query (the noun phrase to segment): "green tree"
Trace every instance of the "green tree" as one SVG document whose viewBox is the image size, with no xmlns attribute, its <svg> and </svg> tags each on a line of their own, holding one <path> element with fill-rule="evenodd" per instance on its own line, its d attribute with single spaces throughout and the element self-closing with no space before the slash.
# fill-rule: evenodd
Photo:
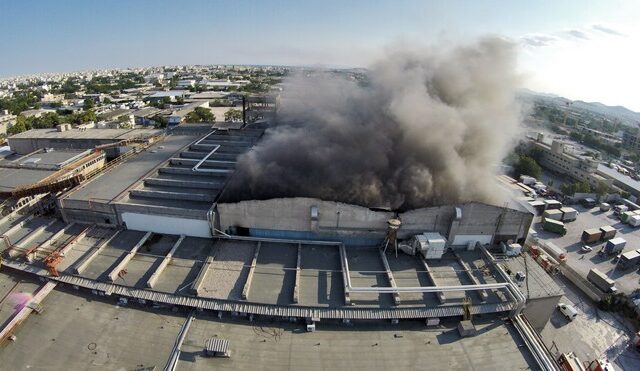
<svg viewBox="0 0 640 371">
<path fill-rule="evenodd" d="M 567 195 L 571 196 L 575 194 L 576 193 L 588 193 L 592 192 L 590 184 L 586 182 L 575 182 L 573 183 L 563 183 L 560 188 L 561 192 Z"/>
<path fill-rule="evenodd" d="M 186 121 L 194 123 L 205 122 L 211 122 L 215 121 L 216 117 L 211 111 L 212 110 L 202 107 L 197 107 L 191 112 L 186 116 Z"/>
<path fill-rule="evenodd" d="M 518 177 L 521 175 L 527 175 L 539 179 L 542 174 L 542 170 L 540 166 L 534 159 L 530 157 L 525 155 L 521 155 L 514 169 L 516 177 Z"/>
<path fill-rule="evenodd" d="M 48 112 L 37 118 L 32 119 L 32 124 L 33 128 L 42 129 L 52 128 L 64 122 L 61 117 L 57 113 L 53 112 Z"/>
<path fill-rule="evenodd" d="M 95 107 L 95 102 L 91 99 L 88 98 L 84 100 L 84 109 L 87 110 L 91 109 Z"/>
<path fill-rule="evenodd" d="M 18 115 L 16 121 L 16 123 L 7 129 L 7 134 L 9 135 L 13 135 L 26 131 L 30 129 L 30 124 L 26 118 L 22 115 Z"/>
<path fill-rule="evenodd" d="M 609 192 L 609 187 L 606 182 L 600 181 L 599 181 L 597 186 L 595 190 L 595 192 L 600 198 Z"/>
<path fill-rule="evenodd" d="M 225 121 L 241 121 L 242 119 L 242 112 L 237 109 L 233 108 L 224 113 L 224 117 Z"/>
</svg>

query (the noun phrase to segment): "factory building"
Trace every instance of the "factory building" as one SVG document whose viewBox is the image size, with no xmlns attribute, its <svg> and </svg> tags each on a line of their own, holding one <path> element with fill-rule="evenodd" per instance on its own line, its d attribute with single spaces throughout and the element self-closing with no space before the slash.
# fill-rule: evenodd
<svg viewBox="0 0 640 371">
<path fill-rule="evenodd" d="M 365 207 L 332 201 L 326 201 L 310 198 L 278 198 L 280 199 L 243 201 L 236 203 L 218 203 L 216 209 L 217 229 L 228 233 L 268 238 L 319 239 L 339 240 L 349 245 L 368 245 L 381 243 L 387 232 L 387 221 L 396 216 L 394 212 L 377 211 Z M 447 237 L 450 246 L 465 247 L 476 243 L 489 244 L 511 241 L 523 242 L 526 237 L 533 218 L 532 213 L 480 203 L 466 203 L 458 205 L 449 205 L 416 209 L 396 214 L 402 223 L 397 238 L 406 239 L 426 231 L 435 232 Z"/>
<path fill-rule="evenodd" d="M 530 143 L 533 147 L 541 152 L 540 165 L 551 170 L 567 176 L 577 181 L 586 182 L 595 188 L 601 183 L 606 183 L 609 187 L 613 184 L 612 180 L 604 177 L 597 173 L 599 162 L 589 157 L 570 153 L 563 142 L 555 140 L 549 145 L 543 141 L 543 135 L 539 134 L 536 140 L 532 140 Z"/>
<path fill-rule="evenodd" d="M 13 151 L 19 154 L 24 155 L 47 148 L 51 148 L 61 150 L 71 149 L 82 150 L 92 149 L 100 145 L 113 144 L 126 140 L 150 138 L 161 133 L 161 130 L 147 129 L 90 129 L 72 128 L 67 125 L 61 125 L 56 128 L 50 129 L 32 129 L 12 136 L 8 138 L 9 145 Z M 118 148 L 115 148 L 111 151 L 107 151 L 107 157 L 113 157 L 119 153 L 114 152 Z"/>
</svg>

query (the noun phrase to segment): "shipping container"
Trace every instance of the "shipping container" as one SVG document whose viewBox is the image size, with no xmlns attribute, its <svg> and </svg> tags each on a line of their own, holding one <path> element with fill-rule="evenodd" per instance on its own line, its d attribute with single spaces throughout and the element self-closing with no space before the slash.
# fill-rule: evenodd
<svg viewBox="0 0 640 371">
<path fill-rule="evenodd" d="M 608 241 L 605 245 L 605 251 L 606 253 L 611 255 L 613 254 L 617 254 L 623 250 L 626 245 L 626 241 L 622 238 L 618 237 L 619 238 L 614 238 Z"/>
<path fill-rule="evenodd" d="M 609 211 L 611 209 L 611 205 L 607 203 L 601 203 L 600 206 L 600 210 L 603 212 Z"/>
<path fill-rule="evenodd" d="M 631 217 L 630 217 L 629 221 L 629 225 L 633 227 L 637 227 L 640 226 L 640 215 L 635 215 Z"/>
<path fill-rule="evenodd" d="M 562 212 L 562 221 L 565 222 L 575 221 L 577 218 L 578 212 L 574 209 L 570 207 L 564 207 L 559 210 Z"/>
<path fill-rule="evenodd" d="M 618 262 L 618 266 L 622 269 L 627 269 L 635 267 L 640 263 L 640 249 L 638 250 L 633 250 L 622 254 Z"/>
<path fill-rule="evenodd" d="M 596 228 L 592 229 L 584 230 L 582 234 L 581 239 L 585 244 L 589 244 L 594 243 L 600 240 L 603 233 L 600 229 L 594 229 Z"/>
<path fill-rule="evenodd" d="M 604 226 L 600 228 L 601 233 L 602 231 L 601 240 L 606 241 L 615 237 L 617 233 L 617 229 L 611 226 Z"/>
<path fill-rule="evenodd" d="M 606 293 L 614 292 L 618 290 L 615 289 L 615 281 L 611 279 L 603 273 L 597 269 L 593 267 L 589 272 L 586 278 L 601 290 Z"/>
<path fill-rule="evenodd" d="M 552 219 L 545 219 L 544 223 L 543 224 L 543 229 L 546 231 L 557 233 L 562 235 L 563 236 L 565 235 L 567 231 L 565 226 L 563 222 Z"/>
<path fill-rule="evenodd" d="M 554 209 L 550 210 L 546 210 L 543 215 L 543 220 L 545 221 L 549 219 L 550 219 L 558 221 L 562 221 L 563 214 L 561 210 L 559 209 Z"/>
</svg>

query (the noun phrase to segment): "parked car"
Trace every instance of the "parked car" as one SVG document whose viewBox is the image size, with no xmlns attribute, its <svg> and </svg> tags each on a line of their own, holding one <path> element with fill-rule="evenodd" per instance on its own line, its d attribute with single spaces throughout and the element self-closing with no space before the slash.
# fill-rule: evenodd
<svg viewBox="0 0 640 371">
<path fill-rule="evenodd" d="M 559 311 L 570 321 L 571 321 L 576 317 L 578 313 L 576 309 L 572 305 L 561 303 L 559 303 L 558 306 Z"/>
<path fill-rule="evenodd" d="M 593 248 L 591 246 L 585 245 L 583 245 L 581 246 L 581 250 L 583 253 L 587 253 L 593 251 Z"/>
</svg>

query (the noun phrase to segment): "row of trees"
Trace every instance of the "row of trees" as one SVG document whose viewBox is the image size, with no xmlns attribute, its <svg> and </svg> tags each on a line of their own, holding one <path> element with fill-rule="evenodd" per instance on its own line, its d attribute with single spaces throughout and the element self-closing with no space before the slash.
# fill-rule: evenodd
<svg viewBox="0 0 640 371">
<path fill-rule="evenodd" d="M 0 110 L 8 110 L 12 114 L 17 115 L 22 112 L 32 108 L 39 108 L 39 102 L 42 96 L 39 91 L 29 91 L 16 92 L 13 97 L 9 98 L 0 98 Z"/>
<path fill-rule="evenodd" d="M 570 133 L 571 139 L 584 144 L 589 147 L 601 150 L 615 157 L 620 157 L 621 153 L 620 149 L 614 145 L 604 142 L 594 135 L 590 133 L 584 133 L 584 134 L 574 131 Z"/>
<path fill-rule="evenodd" d="M 22 115 L 18 115 L 14 125 L 7 129 L 7 135 L 13 135 L 32 129 L 43 129 L 52 128 L 58 125 L 66 123 L 78 125 L 97 120 L 96 113 L 92 110 L 82 112 L 74 113 L 67 115 L 58 115 L 57 113 L 51 112 L 46 113 L 39 117 L 26 117 Z"/>
</svg>

